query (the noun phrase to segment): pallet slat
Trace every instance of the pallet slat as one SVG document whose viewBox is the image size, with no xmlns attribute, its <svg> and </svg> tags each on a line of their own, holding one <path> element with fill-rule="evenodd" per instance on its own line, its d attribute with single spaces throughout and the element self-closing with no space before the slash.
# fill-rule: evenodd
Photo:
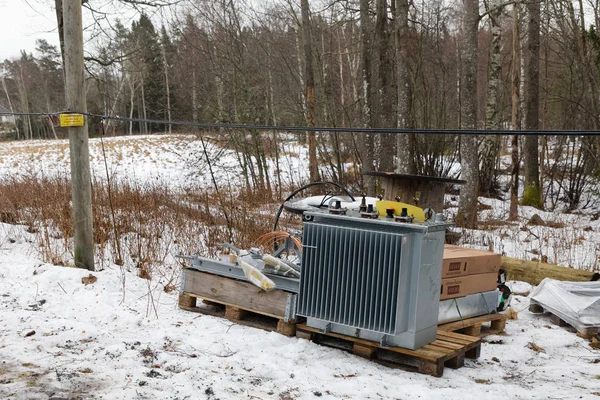
<svg viewBox="0 0 600 400">
<path fill-rule="evenodd" d="M 438 326 L 438 331 L 453 332 L 459 331 L 469 336 L 480 337 L 491 334 L 496 334 L 504 331 L 506 323 L 507 316 L 503 314 L 488 314 L 483 316 L 472 318 L 441 325 Z M 486 330 L 482 330 L 482 325 L 486 323 L 490 323 L 490 327 Z"/>
<path fill-rule="evenodd" d="M 546 312 L 550 314 L 550 320 L 555 324 L 560 327 L 570 327 L 577 331 L 577 336 L 581 337 L 585 339 L 590 339 L 594 337 L 600 333 L 600 327 L 577 328 L 570 325 L 570 324 L 551 312 L 543 308 L 543 306 L 539 304 L 532 301 L 529 307 L 530 312 L 538 314 Z"/>
<path fill-rule="evenodd" d="M 421 373 L 439 377 L 443 374 L 444 366 L 451 368 L 459 368 L 464 365 L 465 357 L 478 357 L 480 353 L 481 339 L 455 333 L 439 331 L 437 340 L 432 343 L 415 350 L 406 349 L 397 347 L 384 348 L 378 343 L 358 338 L 330 332 L 324 333 L 317 329 L 310 327 L 305 324 L 297 324 L 297 337 L 305 338 L 320 344 L 352 351 L 357 355 L 385 365 L 404 369 L 415 370 Z"/>
<path fill-rule="evenodd" d="M 296 335 L 296 321 L 292 320 L 285 322 L 281 319 L 232 306 L 204 299 L 198 298 L 205 302 L 202 307 L 195 306 L 191 307 L 181 305 L 181 301 L 179 307 L 184 310 L 221 318 L 223 318 L 238 324 L 268 331 L 272 331 L 291 337 Z M 183 294 L 190 297 L 197 298 L 187 294 Z"/>
</svg>

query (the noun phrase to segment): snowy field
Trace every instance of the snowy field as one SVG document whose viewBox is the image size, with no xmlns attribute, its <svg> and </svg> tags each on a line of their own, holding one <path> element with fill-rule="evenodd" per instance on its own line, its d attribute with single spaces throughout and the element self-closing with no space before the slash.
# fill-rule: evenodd
<svg viewBox="0 0 600 400">
<path fill-rule="evenodd" d="M 591 202 L 591 206 L 573 213 L 542 212 L 531 207 L 519 207 L 519 221 L 513 223 L 507 222 L 509 202 L 481 197 L 480 202 L 484 207 L 479 216 L 481 230 L 462 230 L 462 245 L 484 250 L 491 250 L 505 256 L 528 260 L 537 260 L 585 270 L 600 270 L 600 199 Z M 196 191 L 212 187 L 212 181 L 205 159 L 201 142 L 191 135 L 156 135 L 151 136 L 117 137 L 104 139 L 106 162 L 112 182 L 125 182 L 142 187 L 157 185 L 169 187 L 175 193 L 179 191 Z M 69 160 L 68 141 L 64 140 L 53 141 L 0 142 L 0 177 L 20 175 L 29 176 L 69 176 Z M 305 148 L 294 141 L 291 135 L 283 135 L 280 165 L 281 182 L 284 187 L 295 188 L 308 181 L 308 165 Z M 235 153 L 207 143 L 207 150 L 217 182 L 224 187 L 239 187 L 243 185 L 239 164 Z M 106 180 L 106 172 L 100 139 L 90 139 L 91 166 L 94 180 Z M 446 196 L 449 207 L 445 212 L 451 219 L 457 212 L 458 196 Z M 527 223 L 534 214 L 538 214 L 547 226 L 535 226 Z M 275 162 L 270 160 L 269 170 L 274 172 L 271 180 L 276 179 Z"/>
<path fill-rule="evenodd" d="M 104 139 L 104 148 L 106 155 L 106 167 L 102 149 L 102 144 L 99 138 L 90 139 L 90 162 L 93 179 L 106 180 L 106 168 L 111 178 L 115 181 L 139 185 L 163 185 L 175 190 L 185 190 L 211 187 L 212 183 L 202 144 L 194 135 L 149 135 L 147 136 L 132 136 L 109 137 Z M 0 142 L 0 177 L 18 174 L 28 176 L 69 176 L 69 147 L 68 140 L 35 140 L 16 142 Z M 281 141 L 281 172 L 282 185 L 297 185 L 308 180 L 308 169 L 305 163 L 307 150 L 294 141 Z M 223 184 L 242 185 L 239 163 L 234 152 L 225 150 L 205 141 L 208 157 L 212 165 L 217 182 Z M 275 162 L 271 159 L 269 170 L 275 171 Z"/>
<path fill-rule="evenodd" d="M 320 346 L 304 340 L 237 325 L 222 319 L 182 311 L 177 308 L 177 293 L 164 293 L 160 282 L 148 282 L 115 266 L 94 274 L 98 281 L 88 285 L 81 284 L 88 271 L 42 264 L 37 258 L 31 244 L 33 237 L 22 228 L 3 224 L 0 229 L 0 398 L 21 399 L 305 399 L 526 399 L 593 399 L 600 394 L 600 351 L 592 349 L 587 341 L 551 323 L 548 317 L 529 314 L 527 297 L 516 297 L 513 304 L 520 318 L 508 322 L 505 335 L 487 337 L 479 360 L 467 360 L 463 368 L 456 370 L 447 369 L 441 379 L 384 367 L 345 352 Z"/>
<path fill-rule="evenodd" d="M 159 274 L 151 281 L 140 279 L 135 271 L 108 263 L 102 272 L 94 272 L 97 282 L 85 285 L 81 282 L 90 272 L 42 263 L 34 236 L 23 226 L 0 224 L 0 399 L 277 399 L 508 399 L 593 399 L 600 395 L 600 351 L 590 347 L 590 343 L 551 323 L 547 316 L 532 315 L 528 310 L 528 297 L 517 296 L 512 302 L 519 318 L 508 322 L 505 335 L 486 338 L 479 361 L 468 360 L 461 370 L 446 369 L 441 379 L 384 367 L 342 351 L 327 348 L 302 340 L 233 324 L 226 320 L 182 311 L 177 308 L 177 291 L 163 290 L 168 281 Z M 485 209 L 480 212 L 481 230 L 463 231 L 464 244 L 530 260 L 547 257 L 549 262 L 586 269 L 598 269 L 600 256 L 600 223 L 593 209 L 571 214 L 545 213 L 521 206 L 519 222 L 507 225 L 508 202 L 479 198 Z M 114 180 L 139 185 L 167 185 L 173 192 L 211 188 L 211 178 L 205 166 L 196 163 L 203 155 L 201 143 L 183 135 L 107 138 L 105 144 L 109 172 Z M 0 142 L 0 178 L 16 175 L 68 176 L 68 145 L 67 141 Z M 305 150 L 291 141 L 287 143 L 281 175 L 283 183 L 292 186 L 307 179 Z M 208 146 L 220 184 L 240 184 L 236 156 L 231 152 Z M 91 139 L 93 179 L 105 179 L 106 174 L 99 139 Z M 526 223 L 536 212 L 549 226 L 533 226 Z M 448 216 L 456 212 L 457 198 L 448 195 Z M 512 283 L 519 293 L 529 289 L 525 283 Z"/>
</svg>

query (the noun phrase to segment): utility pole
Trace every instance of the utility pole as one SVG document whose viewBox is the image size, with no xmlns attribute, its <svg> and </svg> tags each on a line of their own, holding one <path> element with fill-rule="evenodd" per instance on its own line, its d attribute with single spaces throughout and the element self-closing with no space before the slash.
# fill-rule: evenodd
<svg viewBox="0 0 600 400">
<path fill-rule="evenodd" d="M 68 127 L 71 168 L 72 200 L 74 232 L 74 261 L 76 267 L 94 271 L 94 250 L 91 196 L 91 183 L 89 159 L 88 134 L 87 122 L 84 117 L 83 126 L 72 126 Z M 64 49 L 64 61 L 66 88 L 66 102 L 68 111 L 76 113 L 83 113 L 87 111 L 85 98 L 82 11 L 82 0 L 62 0 L 63 9 Z"/>
</svg>

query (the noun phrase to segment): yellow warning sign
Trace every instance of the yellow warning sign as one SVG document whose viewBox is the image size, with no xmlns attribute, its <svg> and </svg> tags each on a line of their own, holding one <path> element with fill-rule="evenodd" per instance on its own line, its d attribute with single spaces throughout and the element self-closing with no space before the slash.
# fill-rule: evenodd
<svg viewBox="0 0 600 400">
<path fill-rule="evenodd" d="M 81 114 L 60 114 L 60 126 L 63 127 L 71 127 L 84 126 L 85 121 L 84 120 L 84 116 Z"/>
</svg>

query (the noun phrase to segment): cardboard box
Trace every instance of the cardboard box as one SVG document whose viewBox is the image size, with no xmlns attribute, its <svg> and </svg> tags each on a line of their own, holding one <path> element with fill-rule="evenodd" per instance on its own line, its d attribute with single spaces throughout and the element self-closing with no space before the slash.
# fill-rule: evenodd
<svg viewBox="0 0 600 400">
<path fill-rule="evenodd" d="M 495 253 L 470 249 L 451 245 L 445 245 L 443 254 L 442 273 L 442 278 L 446 278 L 464 276 L 478 274 L 497 273 L 501 265 L 501 256 Z"/>
<path fill-rule="evenodd" d="M 463 297 L 471 294 L 495 290 L 497 286 L 497 272 L 491 272 L 493 273 L 479 274 L 442 279 L 441 284 L 440 300 Z"/>
</svg>

